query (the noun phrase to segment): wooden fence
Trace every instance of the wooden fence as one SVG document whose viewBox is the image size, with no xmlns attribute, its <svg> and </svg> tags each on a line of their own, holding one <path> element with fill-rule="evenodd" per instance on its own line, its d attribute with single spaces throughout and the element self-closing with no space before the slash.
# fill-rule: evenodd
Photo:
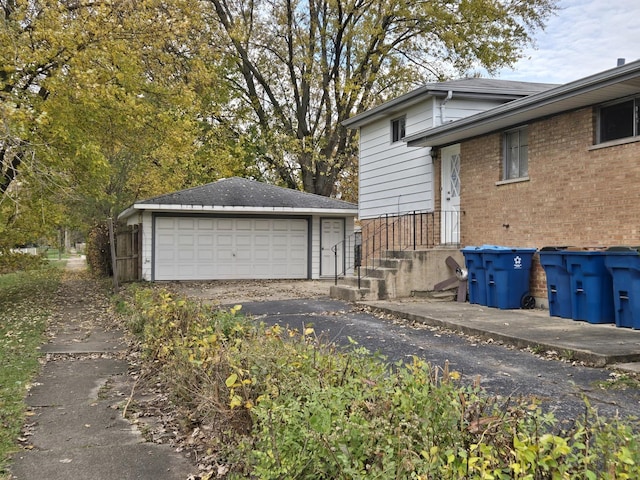
<svg viewBox="0 0 640 480">
<path fill-rule="evenodd" d="M 135 224 L 137 225 L 118 226 L 114 229 L 110 224 L 110 232 L 115 248 L 112 244 L 112 255 L 115 259 L 112 263 L 114 270 L 114 284 L 116 287 L 121 283 L 142 280 L 142 224 Z"/>
</svg>

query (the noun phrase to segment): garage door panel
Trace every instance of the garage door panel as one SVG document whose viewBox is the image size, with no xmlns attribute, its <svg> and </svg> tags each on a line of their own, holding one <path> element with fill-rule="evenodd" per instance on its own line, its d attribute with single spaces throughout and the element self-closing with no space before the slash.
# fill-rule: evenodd
<svg viewBox="0 0 640 480">
<path fill-rule="evenodd" d="M 253 231 L 254 227 L 254 221 L 252 220 L 248 220 L 242 219 L 236 221 L 235 230 L 238 231 Z"/>
<path fill-rule="evenodd" d="M 227 262 L 233 259 L 233 252 L 229 249 L 216 249 L 216 259 L 221 262 L 227 261 L 225 262 Z"/>
<path fill-rule="evenodd" d="M 232 231 L 234 228 L 234 221 L 229 219 L 217 219 L 216 222 L 216 230 L 225 231 Z"/>
<path fill-rule="evenodd" d="M 214 223 L 214 219 L 199 219 L 197 223 L 198 227 L 198 231 L 213 231 L 215 227 Z"/>
<path fill-rule="evenodd" d="M 193 250 L 186 250 L 182 249 L 177 251 L 177 257 L 180 262 L 192 261 L 196 258 L 195 255 L 195 251 Z"/>
<path fill-rule="evenodd" d="M 215 242 L 219 248 L 228 247 L 232 246 L 234 242 L 234 235 L 227 233 L 223 233 L 225 234 L 218 234 L 215 238 Z"/>
<path fill-rule="evenodd" d="M 307 278 L 308 260 L 307 234 L 308 222 L 302 219 L 199 218 L 157 217 L 155 225 L 154 266 L 154 278 L 158 280 L 221 279 L 232 279 Z"/>
<path fill-rule="evenodd" d="M 260 219 L 256 219 L 254 223 L 254 230 L 259 232 L 266 231 L 270 231 L 271 227 L 271 222 L 270 220 Z"/>
<path fill-rule="evenodd" d="M 198 250 L 197 254 L 197 258 L 199 262 L 211 262 L 214 258 L 214 253 L 213 249 L 209 249 L 211 250 Z"/>
<path fill-rule="evenodd" d="M 210 233 L 207 234 L 199 233 L 198 232 L 197 239 L 198 246 L 203 247 L 212 247 L 214 243 L 214 236 Z"/>
<path fill-rule="evenodd" d="M 271 257 L 269 256 L 271 255 L 269 249 L 259 249 L 259 248 L 254 251 L 254 259 L 256 262 L 260 262 L 264 263 L 269 261 Z"/>
<path fill-rule="evenodd" d="M 236 246 L 239 247 L 251 247 L 253 243 L 253 239 L 251 235 L 249 234 L 240 234 L 236 236 Z"/>
<path fill-rule="evenodd" d="M 179 218 L 177 224 L 178 222 L 178 228 L 181 230 L 195 230 L 196 225 L 196 221 L 194 219 L 188 218 Z"/>
<path fill-rule="evenodd" d="M 194 239 L 195 239 L 194 235 L 190 234 L 179 234 L 178 237 L 178 242 L 177 242 L 180 247 L 185 246 L 192 246 L 194 243 Z"/>
<path fill-rule="evenodd" d="M 288 221 L 286 220 L 273 220 L 273 226 L 272 230 L 275 231 L 289 231 L 290 229 L 290 225 Z"/>
</svg>

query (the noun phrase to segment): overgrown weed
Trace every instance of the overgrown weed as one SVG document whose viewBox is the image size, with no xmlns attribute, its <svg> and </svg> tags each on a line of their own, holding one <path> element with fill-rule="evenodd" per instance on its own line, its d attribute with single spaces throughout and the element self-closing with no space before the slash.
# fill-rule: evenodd
<svg viewBox="0 0 640 480">
<path fill-rule="evenodd" d="M 299 330 L 279 325 L 268 327 L 241 316 L 239 305 L 227 311 L 173 296 L 166 291 L 138 288 L 130 291 L 130 325 L 139 336 L 146 361 L 158 368 L 183 414 L 183 428 L 205 427 L 209 434 L 209 448 L 216 466 L 225 465 L 228 478 L 369 479 L 605 479 L 640 478 L 640 451 L 637 434 L 629 424 L 617 419 L 601 419 L 587 403 L 585 416 L 568 429 L 560 432 L 553 414 L 543 413 L 536 401 L 528 398 L 501 399 L 487 395 L 476 382 L 466 383 L 447 366 L 433 366 L 419 359 L 389 365 L 353 342 L 350 350 L 339 349 L 319 339 L 310 325 Z"/>
</svg>

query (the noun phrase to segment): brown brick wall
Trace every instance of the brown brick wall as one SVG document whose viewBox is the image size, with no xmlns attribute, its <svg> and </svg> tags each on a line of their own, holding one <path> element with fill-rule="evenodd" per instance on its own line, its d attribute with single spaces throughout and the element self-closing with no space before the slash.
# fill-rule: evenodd
<svg viewBox="0 0 640 480">
<path fill-rule="evenodd" d="M 461 245 L 498 244 L 508 246 L 539 248 L 552 245 L 597 246 L 626 245 L 640 245 L 640 141 L 590 150 L 593 145 L 595 119 L 593 109 L 586 108 L 529 124 L 529 181 L 497 185 L 501 178 L 502 162 L 502 135 L 498 133 L 463 142 L 461 149 L 461 208 L 463 212 L 461 228 Z M 546 297 L 544 272 L 536 260 L 532 272 L 533 295 Z"/>
</svg>

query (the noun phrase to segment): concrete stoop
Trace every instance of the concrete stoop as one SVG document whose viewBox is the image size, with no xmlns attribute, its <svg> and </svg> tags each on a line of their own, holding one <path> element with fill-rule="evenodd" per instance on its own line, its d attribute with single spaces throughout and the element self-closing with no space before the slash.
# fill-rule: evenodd
<svg viewBox="0 0 640 480">
<path fill-rule="evenodd" d="M 433 249 L 414 251 L 387 251 L 385 257 L 376 262 L 376 268 L 370 269 L 362 269 L 359 284 L 357 276 L 348 276 L 341 279 L 338 285 L 330 286 L 330 297 L 352 302 L 357 301 L 364 301 L 383 300 L 413 296 L 417 292 L 426 292 L 433 291 L 433 285 L 456 274 L 446 266 L 445 259 L 449 256 L 454 257 L 458 263 L 464 265 L 464 259 L 458 248 L 441 247 Z"/>
</svg>

